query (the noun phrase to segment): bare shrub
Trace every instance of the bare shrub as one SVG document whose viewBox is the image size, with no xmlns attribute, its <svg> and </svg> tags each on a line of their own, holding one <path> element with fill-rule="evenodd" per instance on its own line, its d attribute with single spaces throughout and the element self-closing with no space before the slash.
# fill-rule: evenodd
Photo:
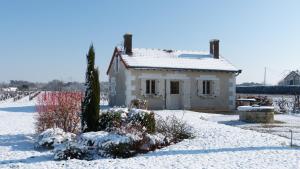
<svg viewBox="0 0 300 169">
<path fill-rule="evenodd" d="M 172 142 L 176 143 L 181 141 L 184 139 L 186 139 L 194 137 L 192 132 L 193 128 L 184 121 L 183 121 L 175 116 L 169 116 L 164 119 L 162 118 L 161 117 L 156 120 L 156 130 L 158 133 L 162 133 L 164 135 L 168 138 L 169 138 L 170 142 Z"/>
<path fill-rule="evenodd" d="M 77 133 L 79 130 L 80 114 L 81 108 L 82 92 L 45 92 L 38 96 L 36 108 L 38 113 L 36 119 L 37 119 L 36 126 L 36 130 L 38 133 L 44 131 L 45 129 L 59 127 L 57 128 L 62 128 L 66 132 Z"/>
<path fill-rule="evenodd" d="M 288 112 L 288 110 L 289 102 L 286 98 L 282 97 L 281 98 L 274 101 L 275 103 L 278 107 L 280 112 L 284 113 Z"/>
<path fill-rule="evenodd" d="M 135 99 L 131 101 L 130 105 L 130 109 L 134 108 L 139 109 L 147 109 L 148 108 L 148 104 L 147 100 L 139 99 Z"/>
</svg>

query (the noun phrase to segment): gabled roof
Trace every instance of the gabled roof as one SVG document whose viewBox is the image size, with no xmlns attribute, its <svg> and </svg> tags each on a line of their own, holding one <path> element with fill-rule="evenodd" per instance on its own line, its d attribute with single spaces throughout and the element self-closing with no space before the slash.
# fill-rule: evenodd
<svg viewBox="0 0 300 169">
<path fill-rule="evenodd" d="M 300 72 L 298 70 L 296 71 L 292 71 L 287 75 L 286 75 L 284 79 L 288 78 L 290 76 L 294 76 L 292 77 L 296 76 L 300 76 Z"/>
<path fill-rule="evenodd" d="M 138 48 L 134 48 L 132 55 L 128 55 L 122 52 L 121 56 L 124 61 L 129 67 L 136 68 L 162 68 L 181 69 L 204 70 L 208 70 L 231 71 L 240 71 L 235 67 L 230 63 L 225 58 L 221 57 L 219 59 L 215 59 L 209 52 L 201 51 L 193 51 L 173 50 L 151 49 Z"/>
<path fill-rule="evenodd" d="M 236 72 L 240 71 L 228 61 L 224 58 L 221 55 L 219 59 L 212 58 L 214 57 L 208 52 L 204 51 L 196 51 L 174 50 L 153 49 L 137 48 L 132 48 L 132 54 L 128 55 L 120 49 L 116 49 L 119 51 L 119 56 L 121 56 L 121 61 L 125 64 L 126 68 L 145 69 L 171 69 L 194 70 L 202 70 L 217 71 Z M 109 66 L 108 72 L 111 66 Z"/>
</svg>

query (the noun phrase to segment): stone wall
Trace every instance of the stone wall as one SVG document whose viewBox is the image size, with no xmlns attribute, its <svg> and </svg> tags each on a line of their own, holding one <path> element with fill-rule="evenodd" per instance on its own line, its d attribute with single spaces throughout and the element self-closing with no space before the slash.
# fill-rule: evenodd
<svg viewBox="0 0 300 169">
<path fill-rule="evenodd" d="M 239 120 L 246 122 L 255 123 L 273 123 L 274 121 L 274 111 L 240 111 L 239 114 Z"/>
</svg>

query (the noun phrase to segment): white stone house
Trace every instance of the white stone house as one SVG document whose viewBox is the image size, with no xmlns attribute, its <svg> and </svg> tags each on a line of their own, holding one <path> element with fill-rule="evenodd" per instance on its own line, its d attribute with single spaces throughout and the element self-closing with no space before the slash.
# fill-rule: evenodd
<svg viewBox="0 0 300 169">
<path fill-rule="evenodd" d="M 200 110 L 223 111 L 231 110 L 235 108 L 235 97 L 236 77 L 241 71 L 234 66 L 219 54 L 219 40 L 210 40 L 210 52 L 202 51 L 168 50 L 156 49 L 132 48 L 132 34 L 124 34 L 124 48 L 115 47 L 107 72 L 109 79 L 110 86 L 109 103 L 110 106 L 128 106 L 132 100 L 138 98 L 148 100 L 149 109 L 181 109 Z"/>
<path fill-rule="evenodd" d="M 300 85 L 300 73 L 297 69 L 296 71 L 292 71 L 287 75 L 284 77 L 284 79 L 279 82 L 279 85 Z"/>
</svg>

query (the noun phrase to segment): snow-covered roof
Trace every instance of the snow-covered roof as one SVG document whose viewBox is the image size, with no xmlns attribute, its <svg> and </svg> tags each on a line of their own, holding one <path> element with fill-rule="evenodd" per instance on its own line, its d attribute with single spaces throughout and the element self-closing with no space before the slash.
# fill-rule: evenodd
<svg viewBox="0 0 300 169">
<path fill-rule="evenodd" d="M 155 68 L 178 69 L 202 70 L 228 71 L 233 72 L 238 72 L 239 70 L 228 61 L 224 58 L 221 55 L 219 59 L 212 58 L 214 57 L 208 52 L 204 51 L 196 51 L 174 50 L 153 49 L 137 48 L 132 48 L 132 54 L 130 55 L 125 54 L 122 50 L 121 55 L 122 59 L 128 67 L 135 68 Z"/>
<path fill-rule="evenodd" d="M 274 110 L 274 107 L 272 106 L 240 106 L 236 109 L 238 109 L 238 111 L 265 111 L 272 110 L 270 111 Z"/>
</svg>

